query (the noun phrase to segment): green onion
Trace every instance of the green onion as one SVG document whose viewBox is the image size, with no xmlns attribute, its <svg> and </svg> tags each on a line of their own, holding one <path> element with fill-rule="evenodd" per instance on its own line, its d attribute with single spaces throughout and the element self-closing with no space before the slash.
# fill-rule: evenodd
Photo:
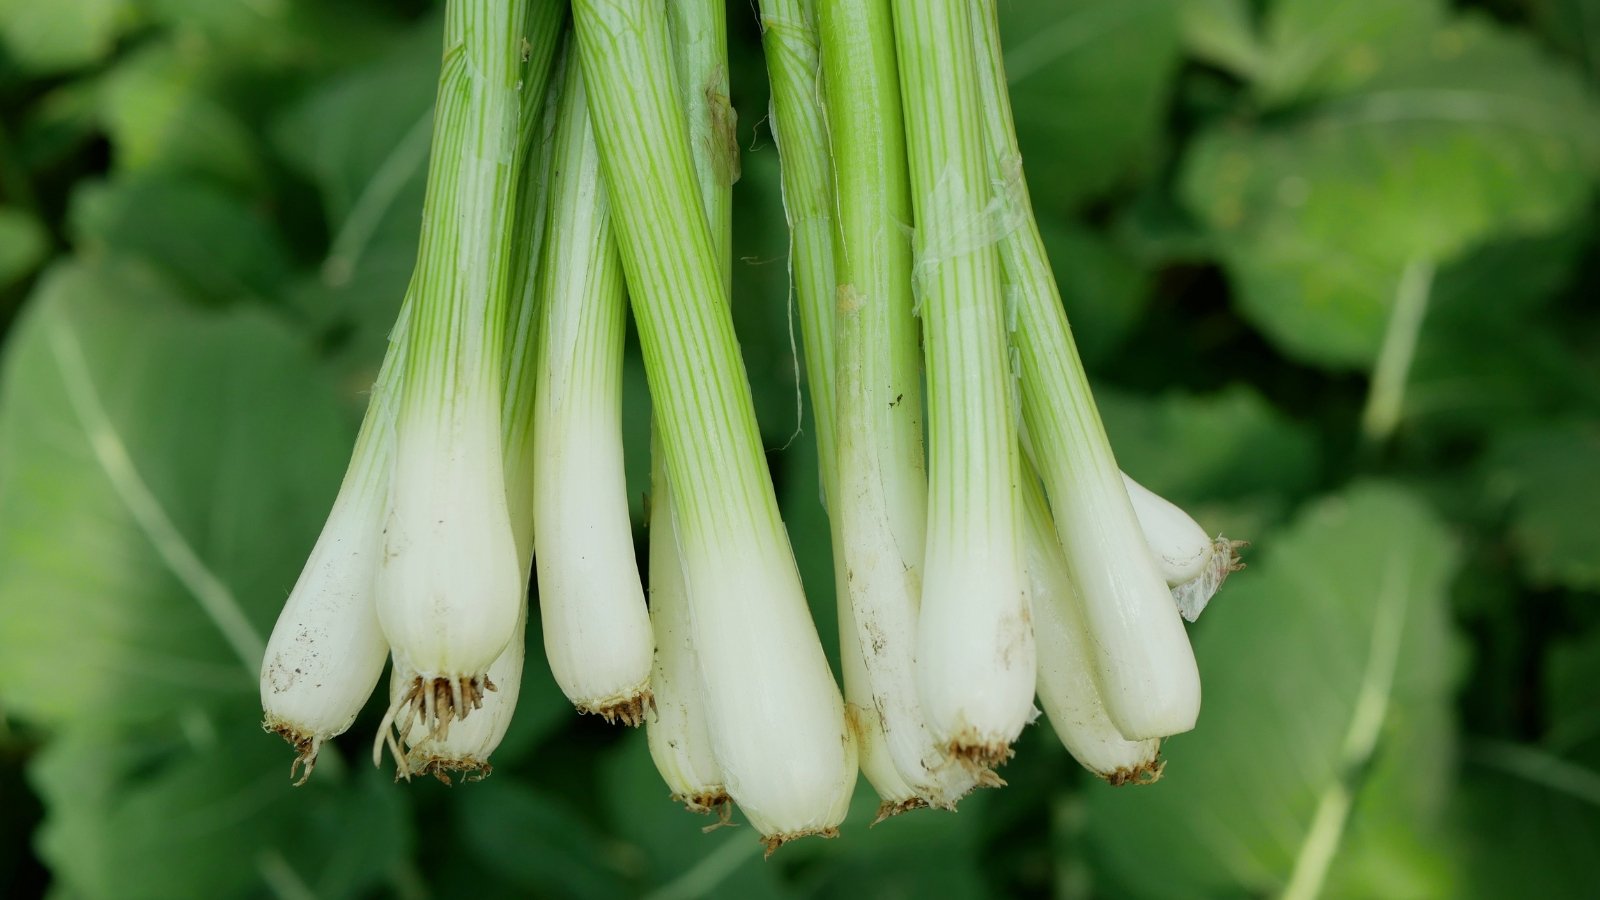
<svg viewBox="0 0 1600 900">
<path fill-rule="evenodd" d="M 1016 294 L 1018 319 L 1015 342 L 1020 360 L 1022 413 L 1054 511 L 1055 526 L 1080 594 L 1109 714 L 1125 737 L 1135 740 L 1164 736 L 1192 729 L 1200 707 L 1199 675 L 1183 624 L 1144 540 L 1101 423 L 1067 322 L 1029 202 L 1006 89 L 994 1 L 984 0 L 972 7 L 973 28 L 984 63 L 977 67 L 992 178 L 1003 187 L 1021 225 L 999 236 L 1007 281 Z"/>
<path fill-rule="evenodd" d="M 716 811 L 724 822 L 731 812 L 721 769 L 715 760 L 697 656 L 693 643 L 673 498 L 656 422 L 651 423 L 651 502 L 649 506 L 650 612 L 657 649 L 652 681 L 656 714 L 647 721 L 647 736 L 653 760 L 675 799 L 696 814 Z M 691 151 L 697 182 L 725 286 L 731 287 L 731 188 L 738 171 L 738 150 L 733 133 L 734 117 L 728 100 L 725 8 L 719 0 L 682 0 L 667 7 L 677 88 L 687 112 Z"/>
<path fill-rule="evenodd" d="M 487 678 L 499 688 L 483 697 L 481 709 L 440 735 L 418 726 L 414 719 L 400 736 L 408 751 L 395 753 L 401 775 L 430 774 L 448 783 L 452 772 L 464 774 L 467 780 L 481 779 L 492 770 L 488 759 L 505 735 L 517 705 L 525 660 L 526 588 L 532 571 L 534 463 L 533 433 L 538 305 L 535 289 L 545 230 L 551 140 L 558 89 L 549 90 L 566 12 L 561 4 L 533 3 L 525 23 L 524 60 L 519 135 L 514 165 L 517 179 L 509 266 L 512 280 L 504 340 L 502 422 L 502 449 L 506 497 L 523 588 L 514 636 L 488 669 Z M 403 701 L 409 678 L 397 667 L 391 678 L 391 703 Z"/>
<path fill-rule="evenodd" d="M 609 208 L 586 106 L 581 71 L 575 66 L 568 71 L 557 112 L 548 234 L 541 273 L 543 306 L 534 433 L 536 458 L 535 533 L 540 537 L 536 563 L 545 652 L 558 685 L 579 710 L 633 725 L 642 724 L 655 646 L 634 553 L 623 462 L 621 423 L 623 345 L 626 304 L 622 271 L 612 234 Z"/>
<path fill-rule="evenodd" d="M 1107 714 L 1092 648 L 1092 639 L 1085 625 L 1082 598 L 1074 587 L 1069 561 L 1061 548 L 1037 474 L 1029 468 L 1022 483 L 1026 512 L 1026 548 L 1034 627 L 1038 650 L 1038 696 L 1054 730 L 1071 755 L 1085 768 L 1114 785 L 1151 783 L 1160 778 L 1159 739 L 1132 741 L 1124 738 Z"/>
<path fill-rule="evenodd" d="M 447 7 L 445 41 L 419 257 L 413 280 L 406 363 L 401 386 L 383 564 L 378 573 L 378 616 L 399 669 L 413 677 L 401 701 L 389 711 L 396 723 L 417 715 L 428 732 L 443 733 L 453 719 L 465 718 L 492 686 L 486 669 L 514 637 L 524 592 L 507 506 L 501 456 L 502 355 L 509 276 L 508 258 L 521 73 L 522 4 L 501 0 L 453 0 Z"/>
<path fill-rule="evenodd" d="M 772 847 L 800 835 L 834 833 L 846 810 L 856 772 L 842 704 L 807 609 L 795 562 L 778 511 L 712 240 L 696 187 L 683 106 L 673 89 L 672 64 L 661 6 L 648 0 L 579 0 L 573 5 L 580 53 L 600 153 L 674 498 L 680 548 L 714 751 L 730 794 Z"/>
<path fill-rule="evenodd" d="M 926 804 L 896 771 L 884 740 L 883 728 L 876 713 L 845 574 L 843 537 L 837 476 L 834 401 L 834 341 L 833 310 L 836 288 L 832 240 L 834 197 L 827 125 L 818 88 L 822 79 L 816 11 L 813 3 L 794 0 L 765 0 L 760 5 L 763 45 L 772 90 L 770 119 L 780 159 L 782 192 L 789 233 L 789 269 L 800 313 L 801 334 L 818 448 L 821 491 L 830 521 L 842 671 L 847 712 L 861 768 L 880 799 L 880 819 Z"/>
<path fill-rule="evenodd" d="M 999 257 L 993 244 L 1004 228 L 989 178 L 988 151 L 983 141 L 977 65 L 967 5 L 955 0 L 895 0 L 894 14 L 915 217 L 915 280 L 923 327 L 927 382 L 929 499 L 917 652 L 920 698 L 929 728 L 953 755 L 984 768 L 1008 758 L 1010 745 L 1031 718 L 1036 666 L 1020 547 L 1019 456 Z"/>
<path fill-rule="evenodd" d="M 840 613 L 846 694 L 863 721 L 863 770 L 888 805 L 903 791 L 920 803 L 949 808 L 978 782 L 972 769 L 956 764 L 926 726 L 916 683 L 916 632 L 921 589 L 927 495 L 922 428 L 921 359 L 913 310 L 910 241 L 903 227 L 912 214 L 892 24 L 888 0 L 822 0 L 819 11 L 837 213 L 835 228 L 836 301 L 817 304 L 834 328 L 835 369 L 826 383 L 813 373 L 820 441 L 824 420 L 838 436 L 832 488 L 829 493 L 836 565 L 840 574 Z M 893 778 L 874 770 L 880 756 Z"/>
<path fill-rule="evenodd" d="M 404 326 L 411 304 L 403 303 L 394 337 L 374 386 L 347 470 L 326 523 L 275 624 L 264 654 L 260 684 L 265 729 L 280 735 L 297 750 L 290 774 L 301 785 L 310 777 L 322 744 L 348 729 L 370 697 L 382 673 L 390 649 L 376 618 L 375 581 L 381 558 L 395 415 L 394 389 L 405 358 Z"/>
</svg>

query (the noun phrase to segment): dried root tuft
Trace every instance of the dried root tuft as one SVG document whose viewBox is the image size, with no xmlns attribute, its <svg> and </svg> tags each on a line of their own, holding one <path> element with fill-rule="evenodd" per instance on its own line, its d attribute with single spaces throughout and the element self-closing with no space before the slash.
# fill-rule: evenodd
<svg viewBox="0 0 1600 900">
<path fill-rule="evenodd" d="M 838 827 L 826 827 L 772 835 L 764 835 L 761 840 L 765 850 L 764 858 L 768 858 L 780 847 L 797 839 L 809 836 L 816 836 L 826 839 L 833 839 L 839 836 Z"/>
<path fill-rule="evenodd" d="M 1149 785 L 1161 780 L 1166 761 L 1158 756 L 1135 767 L 1121 767 L 1110 773 L 1095 773 L 1112 786 L 1139 785 Z"/>
<path fill-rule="evenodd" d="M 263 722 L 264 730 L 279 735 L 295 750 L 296 755 L 291 764 L 290 777 L 294 786 L 298 787 L 305 784 L 313 772 L 322 741 L 320 737 L 307 735 L 285 722 L 270 719 Z"/>
<path fill-rule="evenodd" d="M 578 711 L 582 714 L 597 714 L 608 723 L 614 725 L 619 723 L 631 727 L 638 727 L 644 723 L 647 709 L 654 710 L 654 695 L 647 689 L 628 697 L 616 700 L 609 700 L 590 705 L 578 705 Z"/>
<path fill-rule="evenodd" d="M 875 817 L 868 827 L 872 827 L 892 817 L 915 810 L 929 807 L 929 803 L 921 798 L 914 797 L 909 799 L 898 801 L 884 801 L 880 804 Z"/>
<path fill-rule="evenodd" d="M 447 738 L 450 722 L 464 719 L 474 710 L 481 708 L 485 694 L 498 688 L 486 674 L 453 678 L 416 676 L 397 700 L 393 702 L 385 714 L 374 742 L 373 755 L 374 765 L 381 765 L 383 748 L 387 746 L 396 764 L 396 780 L 409 780 L 414 772 L 400 742 L 441 741 Z M 411 738 L 414 729 L 420 730 L 420 737 Z"/>
</svg>

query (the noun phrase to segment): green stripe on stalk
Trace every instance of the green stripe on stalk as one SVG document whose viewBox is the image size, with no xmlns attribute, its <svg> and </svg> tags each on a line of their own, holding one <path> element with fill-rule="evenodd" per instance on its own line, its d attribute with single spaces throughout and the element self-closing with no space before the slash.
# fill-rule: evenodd
<svg viewBox="0 0 1600 900">
<path fill-rule="evenodd" d="M 927 513 L 920 353 L 911 284 L 912 256 L 908 230 L 912 209 L 892 17 L 888 0 L 823 0 L 819 5 L 825 90 L 836 201 L 833 254 L 837 291 L 821 311 L 832 322 L 836 363 L 829 406 L 835 409 L 837 442 L 830 500 L 837 569 L 849 576 L 840 580 L 841 629 L 858 662 L 855 673 L 846 665 L 846 696 L 866 717 L 862 769 L 887 802 L 893 799 L 885 788 L 939 807 L 950 807 L 976 784 L 974 772 L 954 764 L 925 725 L 916 680 L 916 635 Z M 880 768 L 889 766 L 889 785 Z"/>
<path fill-rule="evenodd" d="M 970 8 L 974 37 L 983 61 L 977 71 L 990 176 L 1002 185 L 1020 226 L 999 237 L 1006 278 L 1016 295 L 1018 324 L 1014 340 L 1020 360 L 1022 413 L 1053 508 L 1056 530 L 1070 563 L 1096 653 L 1101 687 L 1111 719 L 1129 740 L 1143 740 L 1190 730 L 1199 712 L 1200 688 L 1194 657 L 1176 608 L 1148 550 L 1115 461 L 1075 347 L 1027 193 L 1007 94 L 994 0 L 982 0 Z"/>
<path fill-rule="evenodd" d="M 530 0 L 521 49 L 525 59 L 514 170 L 517 178 L 509 265 L 511 282 L 504 347 L 503 371 L 502 444 L 507 504 L 524 588 L 513 638 L 489 667 L 488 677 L 499 689 L 482 697 L 482 708 L 438 739 L 413 733 L 402 736 L 410 745 L 404 768 L 418 774 L 464 773 L 470 779 L 489 771 L 489 756 L 499 745 L 508 729 L 518 701 L 524 663 L 527 607 L 526 588 L 532 569 L 534 448 L 532 444 L 538 308 L 535 288 L 545 229 L 550 134 L 554 123 L 556 69 L 566 63 L 555 59 L 565 28 L 566 4 L 547 0 Z"/>
<path fill-rule="evenodd" d="M 855 771 L 842 704 L 807 609 L 794 558 L 780 518 L 709 227 L 701 209 L 681 98 L 675 93 L 663 6 L 651 0 L 578 0 L 574 12 L 589 100 L 666 461 L 676 500 L 681 550 L 713 742 L 730 794 L 772 846 L 803 834 L 832 832 L 846 811 Z"/>
<path fill-rule="evenodd" d="M 647 734 L 653 760 L 675 798 L 692 812 L 728 814 L 728 800 L 723 775 L 714 755 L 698 661 L 691 632 L 689 606 L 674 501 L 659 433 L 653 418 L 650 432 L 651 494 L 649 530 L 650 612 L 657 650 L 651 682 L 656 715 L 647 720 Z M 734 134 L 734 115 L 728 99 L 725 6 L 720 0 L 679 0 L 666 6 L 677 88 L 689 118 L 685 121 L 704 213 L 710 229 L 724 286 L 731 300 L 732 184 L 738 173 L 738 149 Z"/>
<path fill-rule="evenodd" d="M 977 86 L 977 70 L 967 3 L 960 0 L 896 0 L 893 9 L 915 215 L 915 284 L 923 326 L 927 382 L 929 501 L 923 591 L 918 631 L 917 675 L 926 724 L 955 754 L 981 766 L 998 764 L 1031 716 L 1035 665 L 1020 547 L 1019 454 L 999 257 L 994 242 L 1006 226 L 990 183 Z"/>
<path fill-rule="evenodd" d="M 881 800 L 880 817 L 920 806 L 915 791 L 900 778 L 887 754 L 866 673 L 866 665 L 851 604 L 840 514 L 836 440 L 834 307 L 836 284 L 833 240 L 835 195 L 822 93 L 822 70 L 816 12 L 811 0 L 762 0 L 760 7 L 763 46 L 771 88 L 770 118 L 780 159 L 782 193 L 790 237 L 788 257 L 789 271 L 800 312 L 802 342 L 817 442 L 823 502 L 829 514 L 844 689 L 860 765 Z"/>
<path fill-rule="evenodd" d="M 558 685 L 579 710 L 633 725 L 641 724 L 648 701 L 654 642 L 634 552 L 623 459 L 621 418 L 623 345 L 626 305 L 623 275 L 612 234 L 610 211 L 586 105 L 581 68 L 568 70 L 559 103 L 553 153 L 549 219 L 539 290 L 544 309 L 540 333 L 535 435 L 536 475 L 535 516 L 540 545 L 536 560 L 545 652 Z"/>
<path fill-rule="evenodd" d="M 482 701 L 487 669 L 514 636 L 524 591 L 506 500 L 502 456 L 502 351 L 505 332 L 522 69 L 524 3 L 507 0 L 451 0 L 446 11 L 445 49 L 438 94 L 419 257 L 410 288 L 411 302 L 383 562 L 378 575 L 378 615 L 400 670 L 417 673 L 414 699 L 428 727 L 442 730 L 452 719 L 463 718 Z M 405 713 L 403 701 L 390 709 L 397 718 Z"/>
<path fill-rule="evenodd" d="M 536 460 L 532 441 L 541 301 L 537 295 L 539 269 L 546 232 L 552 142 L 562 75 L 572 54 L 562 48 L 568 4 L 559 0 L 529 0 L 523 49 L 527 59 L 522 85 L 520 121 L 515 168 L 517 176 L 510 247 L 510 283 L 502 364 L 502 437 L 507 503 L 525 579 L 531 571 L 534 536 L 532 525 L 533 483 Z"/>
</svg>

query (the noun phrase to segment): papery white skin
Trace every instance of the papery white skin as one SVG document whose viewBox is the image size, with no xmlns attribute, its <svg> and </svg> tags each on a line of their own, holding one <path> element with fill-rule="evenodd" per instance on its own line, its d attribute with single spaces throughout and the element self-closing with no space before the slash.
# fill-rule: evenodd
<svg viewBox="0 0 1600 900">
<path fill-rule="evenodd" d="M 276 622 L 264 654 L 260 683 L 265 727 L 294 744 L 300 752 L 291 770 L 304 766 L 298 784 L 310 777 L 321 744 L 347 730 L 374 691 L 390 649 L 377 619 L 375 589 L 383 548 L 383 527 L 392 459 L 395 416 L 394 382 L 404 367 L 406 330 L 410 309 L 409 299 L 401 306 L 386 357 L 375 383 L 350 462 L 328 518 Z"/>
<path fill-rule="evenodd" d="M 1130 741 L 1123 737 L 1107 714 L 1096 679 L 1094 657 L 1083 619 L 1082 600 L 1074 588 L 1037 477 L 1029 472 L 1022 490 L 1026 504 L 1025 547 L 1031 590 L 1033 624 L 1038 652 L 1038 695 L 1050 723 L 1069 753 L 1083 766 L 1100 777 L 1117 784 L 1150 781 L 1159 776 L 1159 740 Z"/>
<path fill-rule="evenodd" d="M 815 642 L 784 638 L 813 628 L 797 578 L 773 578 L 788 562 L 752 540 L 735 538 L 719 545 L 690 548 L 680 527 L 680 552 L 685 561 L 693 642 L 697 649 L 713 751 L 730 796 L 772 846 L 799 835 L 829 832 L 843 820 L 856 779 L 857 760 L 840 693 Z M 760 590 L 779 602 L 753 603 L 751 592 Z M 697 581 L 694 572 L 717 576 Z M 773 673 L 757 679 L 752 673 Z"/>
<path fill-rule="evenodd" d="M 656 649 L 651 681 L 653 714 L 646 717 L 648 744 L 654 762 L 674 798 L 696 813 L 725 807 L 729 800 L 721 769 L 714 756 L 690 625 L 688 601 L 677 546 L 677 534 L 667 478 L 654 478 L 650 522 L 650 617 Z"/>
<path fill-rule="evenodd" d="M 401 422 L 385 537 L 385 559 L 378 576 L 378 617 L 393 649 L 396 665 L 427 679 L 466 679 L 483 675 L 515 634 L 523 590 L 505 498 L 499 429 L 498 387 L 477 403 L 458 402 L 451 408 L 462 413 L 461 422 L 442 421 L 408 431 L 412 423 Z"/>
<path fill-rule="evenodd" d="M 376 618 L 373 583 L 382 549 L 381 530 L 384 497 L 382 472 L 354 472 L 339 495 L 304 569 L 282 610 L 266 647 L 260 683 L 265 726 L 298 746 L 302 752 L 296 763 L 308 778 L 321 744 L 347 730 L 370 697 L 382 673 L 389 649 Z"/>
<path fill-rule="evenodd" d="M 815 630 L 779 512 L 725 298 L 725 290 L 694 177 L 683 103 L 674 93 L 670 47 L 660 3 L 577 0 L 572 15 L 602 162 L 673 493 L 690 615 L 714 753 L 731 796 L 772 846 L 803 834 L 830 833 L 844 816 L 856 774 L 854 752 L 839 693 Z"/>
<path fill-rule="evenodd" d="M 544 321 L 540 331 L 540 375 L 535 391 L 535 534 L 540 535 L 536 564 L 545 652 L 554 676 L 566 696 L 581 710 L 639 725 L 648 695 L 655 645 L 634 552 L 622 450 L 621 385 L 625 306 L 624 287 L 579 70 L 574 66 L 567 73 L 558 115 L 550 224 L 541 275 Z"/>
<path fill-rule="evenodd" d="M 841 665 L 847 716 L 855 740 L 859 767 L 880 800 L 879 819 L 927 804 L 926 800 L 901 776 L 891 752 L 883 721 L 875 704 L 857 625 L 845 585 L 837 585 Z M 912 683 L 911 692 L 915 697 L 915 687 Z"/>
<path fill-rule="evenodd" d="M 904 448 L 862 446 L 875 433 L 863 425 L 881 399 L 850 365 L 858 354 L 841 346 L 839 457 L 840 494 L 831 515 L 839 518 L 840 538 L 834 551 L 844 577 L 839 579 L 841 646 L 846 699 L 867 715 L 862 731 L 869 739 L 882 741 L 882 751 L 898 777 L 894 779 L 868 771 L 869 780 L 885 802 L 903 802 L 902 786 L 932 806 L 949 809 L 977 785 L 980 770 L 960 764 L 948 754 L 950 738 L 936 735 L 925 719 L 918 678 L 918 607 L 924 587 L 921 578 L 924 497 L 920 465 L 907 472 L 885 472 L 885 466 L 906 457 Z M 879 764 L 878 746 L 862 756 Z M 849 314 L 841 310 L 841 335 L 853 334 L 843 323 Z M 921 656 L 940 666 L 945 656 Z M 1031 692 L 1031 672 L 1025 679 Z"/>
<path fill-rule="evenodd" d="M 1197 577 L 1208 568 L 1213 554 L 1214 542 L 1193 518 L 1176 505 L 1146 488 L 1124 473 L 1122 478 L 1140 528 L 1163 578 L 1169 587 L 1175 587 Z"/>
<path fill-rule="evenodd" d="M 1183 618 L 1190 622 L 1196 621 L 1228 576 L 1243 567 L 1237 555 L 1237 550 L 1245 542 L 1232 540 L 1219 535 L 1213 542 L 1213 550 L 1208 564 L 1197 576 L 1171 588 L 1171 594 Z"/>
<path fill-rule="evenodd" d="M 954 556 L 951 541 L 930 538 L 917 639 L 917 680 L 926 722 L 935 735 L 958 751 L 965 747 L 982 748 L 1000 757 L 1032 719 L 1036 661 L 1026 592 L 1019 570 L 1016 584 L 993 574 L 1004 570 L 1019 548 L 1007 540 L 991 545 L 969 532 L 963 554 Z"/>
</svg>

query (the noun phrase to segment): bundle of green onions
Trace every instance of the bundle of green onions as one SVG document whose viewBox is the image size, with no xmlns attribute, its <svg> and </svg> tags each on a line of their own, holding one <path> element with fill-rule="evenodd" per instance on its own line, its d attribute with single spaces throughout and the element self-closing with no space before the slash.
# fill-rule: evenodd
<svg viewBox="0 0 1600 900">
<path fill-rule="evenodd" d="M 261 676 L 265 724 L 297 749 L 291 776 L 309 777 L 321 744 L 350 727 L 391 659 L 388 707 L 373 751 L 389 750 L 400 774 L 481 777 L 513 714 L 523 664 L 528 580 L 536 576 L 545 655 L 559 686 L 579 711 L 647 729 L 651 752 L 674 798 L 696 812 L 743 812 L 770 848 L 802 835 L 836 833 L 861 770 L 881 798 L 883 816 L 922 806 L 951 808 L 973 788 L 992 785 L 1039 701 L 1071 755 L 1110 783 L 1148 783 L 1160 776 L 1159 740 L 1194 727 L 1201 691 L 1185 628 L 1236 565 L 1235 546 L 1118 472 L 1075 349 L 1029 201 L 1006 92 L 993 0 L 760 0 L 798 306 L 836 567 L 843 693 L 821 648 L 774 495 L 730 312 L 731 190 L 740 170 L 728 89 L 723 0 L 572 0 L 476 0 L 449 0 L 419 259 L 334 509 L 274 629 Z M 629 305 L 643 351 L 653 408 L 648 601 L 634 553 L 623 472 L 620 378 Z"/>
</svg>

